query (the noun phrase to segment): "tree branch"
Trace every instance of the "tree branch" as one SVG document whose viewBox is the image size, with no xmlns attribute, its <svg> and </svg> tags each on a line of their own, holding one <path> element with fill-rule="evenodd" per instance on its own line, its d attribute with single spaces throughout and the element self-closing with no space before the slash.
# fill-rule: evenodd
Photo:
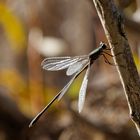
<svg viewBox="0 0 140 140">
<path fill-rule="evenodd" d="M 116 7 L 113 1 L 114 0 L 93 0 L 94 3 L 98 14 L 102 24 L 105 31 L 106 36 L 111 47 L 113 47 L 112 51 L 113 55 L 121 52 L 122 54 L 123 55 L 118 55 L 115 57 L 114 58 L 115 63 L 118 65 L 117 69 L 123 86 L 127 100 L 130 111 L 131 118 L 135 124 L 139 134 L 140 136 L 140 81 L 138 73 L 136 68 L 128 42 L 124 29 L 123 22 L 123 18 L 122 16 Z M 122 64 L 125 67 L 121 67 Z"/>
</svg>

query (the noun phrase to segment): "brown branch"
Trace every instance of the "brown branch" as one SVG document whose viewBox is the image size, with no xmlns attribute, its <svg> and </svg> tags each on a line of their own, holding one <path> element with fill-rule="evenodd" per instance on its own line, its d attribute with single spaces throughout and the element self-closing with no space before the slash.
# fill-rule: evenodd
<svg viewBox="0 0 140 140">
<path fill-rule="evenodd" d="M 123 24 L 123 20 L 122 16 L 116 7 L 113 1 L 114 0 L 93 0 L 94 3 L 98 14 L 102 24 L 105 31 L 106 36 L 110 45 L 110 46 L 114 48 L 112 51 L 113 54 L 122 53 L 122 55 L 118 55 L 114 58 L 115 64 L 116 62 L 118 66 L 117 68 L 125 93 L 128 103 L 130 111 L 131 118 L 135 124 L 137 128 L 137 129 L 140 136 L 140 82 L 138 73 L 135 65 L 127 38 L 125 33 Z M 125 67 L 121 67 L 122 64 Z"/>
</svg>

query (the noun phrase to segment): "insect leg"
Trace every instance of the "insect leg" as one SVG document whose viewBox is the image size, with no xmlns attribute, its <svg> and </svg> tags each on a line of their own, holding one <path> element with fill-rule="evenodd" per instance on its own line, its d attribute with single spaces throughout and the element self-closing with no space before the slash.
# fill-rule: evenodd
<svg viewBox="0 0 140 140">
<path fill-rule="evenodd" d="M 104 51 L 102 52 L 112 57 L 114 57 L 114 56 Z"/>
<path fill-rule="evenodd" d="M 115 64 L 110 62 L 109 61 L 104 54 L 102 54 L 104 58 L 105 62 L 105 63 L 109 64 L 113 66 L 119 66 Z"/>
<path fill-rule="evenodd" d="M 100 54 L 103 55 L 105 62 L 106 63 L 113 66 L 119 66 L 124 68 L 126 67 L 122 65 L 118 65 L 110 62 L 109 61 L 104 54 Z"/>
<path fill-rule="evenodd" d="M 112 55 L 104 51 L 101 51 L 104 53 L 112 57 L 118 56 L 119 55 L 124 53 L 121 52 L 114 55 Z"/>
<path fill-rule="evenodd" d="M 114 46 L 110 48 L 106 48 L 105 50 L 111 50 L 115 47 Z"/>
</svg>

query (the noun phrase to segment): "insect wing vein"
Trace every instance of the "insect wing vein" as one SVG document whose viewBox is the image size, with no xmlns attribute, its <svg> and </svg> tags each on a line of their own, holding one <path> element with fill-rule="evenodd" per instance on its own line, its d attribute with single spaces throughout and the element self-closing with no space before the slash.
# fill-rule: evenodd
<svg viewBox="0 0 140 140">
<path fill-rule="evenodd" d="M 61 58 L 62 57 L 59 58 L 60 57 L 56 57 L 52 58 L 54 57 L 46 59 L 42 62 L 41 66 L 42 64 L 43 69 L 47 70 L 54 71 L 65 69 L 69 67 L 71 65 L 77 62 L 78 61 L 78 57 L 63 57 Z M 57 58 L 59 59 L 57 61 Z"/>
<path fill-rule="evenodd" d="M 85 74 L 82 84 L 80 89 L 79 94 L 78 107 L 79 113 L 82 111 L 85 100 L 86 90 L 87 89 L 88 77 L 90 69 L 90 64 L 88 64 L 88 67 Z"/>
<path fill-rule="evenodd" d="M 68 61 L 66 62 L 62 62 L 58 64 L 53 64 L 52 66 L 52 64 L 48 66 L 47 70 L 54 71 L 65 69 L 69 67 L 71 65 L 77 62 L 76 58 L 75 60 Z"/>
<path fill-rule="evenodd" d="M 73 74 L 77 72 L 81 69 L 83 68 L 81 67 L 83 67 L 88 63 L 89 59 L 90 58 L 84 57 L 86 58 L 79 58 L 79 60 L 77 62 L 72 65 L 70 65 L 66 72 L 66 76 L 67 74 L 68 76 Z"/>
<path fill-rule="evenodd" d="M 50 103 L 46 105 L 34 118 L 30 123 L 29 126 L 30 127 L 34 126 L 32 125 L 35 124 L 37 121 L 42 115 L 46 110 L 47 112 L 47 110 L 59 96 L 61 94 L 61 90 L 51 101 L 52 102 L 48 102 Z"/>
<path fill-rule="evenodd" d="M 76 75 L 74 75 L 67 85 L 61 90 L 61 94 L 59 95 L 58 100 L 60 100 L 64 95 L 70 86 L 73 82 L 76 77 Z"/>
<path fill-rule="evenodd" d="M 41 110 L 34 118 L 29 125 L 29 127 L 32 127 L 42 115 L 46 110 L 47 112 L 47 110 L 53 103 L 57 98 L 59 101 L 66 92 L 76 77 L 78 75 L 75 74 L 65 87 L 52 99 L 50 103 Z"/>
<path fill-rule="evenodd" d="M 72 58 L 68 56 L 69 57 L 54 57 L 46 58 L 42 61 L 41 66 L 42 66 L 48 63 L 59 62 L 63 60 L 67 60 Z"/>
<path fill-rule="evenodd" d="M 61 94 L 59 95 L 58 100 L 60 100 L 66 92 L 75 79 L 87 66 L 89 62 L 84 65 L 83 66 L 80 70 L 79 68 L 79 70 L 72 78 L 66 86 L 61 90 Z"/>
</svg>

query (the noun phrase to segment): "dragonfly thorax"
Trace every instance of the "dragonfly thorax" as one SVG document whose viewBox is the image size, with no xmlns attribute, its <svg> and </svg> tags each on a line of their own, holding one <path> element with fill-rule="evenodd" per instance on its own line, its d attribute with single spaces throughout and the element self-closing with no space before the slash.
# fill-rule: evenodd
<svg viewBox="0 0 140 140">
<path fill-rule="evenodd" d="M 100 44 L 102 49 L 103 50 L 107 49 L 107 48 L 106 44 L 105 44 L 101 42 Z"/>
<path fill-rule="evenodd" d="M 99 59 L 99 56 L 103 53 L 103 49 L 104 50 L 108 47 L 103 43 L 101 42 L 99 47 L 94 50 L 89 54 L 89 58 L 91 59 L 91 62 L 97 59 L 98 57 Z"/>
</svg>

